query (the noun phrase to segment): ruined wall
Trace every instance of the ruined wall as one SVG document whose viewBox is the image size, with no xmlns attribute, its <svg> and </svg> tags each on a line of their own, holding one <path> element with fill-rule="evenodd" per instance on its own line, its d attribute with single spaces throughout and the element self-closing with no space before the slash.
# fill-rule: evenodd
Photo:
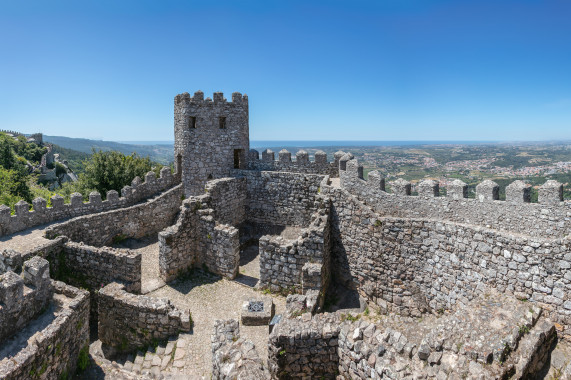
<svg viewBox="0 0 571 380">
<path fill-rule="evenodd" d="M 247 197 L 246 214 L 250 222 L 275 225 L 307 227 L 311 221 L 311 216 L 317 208 L 316 200 L 320 191 L 320 182 L 324 179 L 323 175 L 276 172 L 264 172 L 240 170 L 236 170 L 233 174 L 247 179 Z"/>
<path fill-rule="evenodd" d="M 301 288 L 303 284 L 304 266 L 309 263 L 314 264 L 312 270 L 305 269 L 305 276 L 317 269 L 320 279 L 317 281 L 306 278 L 305 289 L 321 290 L 326 284 L 329 273 L 330 244 L 329 235 L 329 212 L 330 204 L 328 200 L 322 197 L 319 201 L 320 208 L 313 216 L 313 221 L 308 227 L 302 230 L 299 237 L 295 240 L 286 240 L 278 236 L 262 236 L 259 241 L 260 263 L 260 286 L 269 288 L 273 291 L 290 288 Z"/>
<path fill-rule="evenodd" d="M 260 358 L 254 345 L 251 341 L 240 338 L 239 325 L 238 320 L 214 320 L 214 331 L 211 338 L 212 344 L 212 379 L 222 380 L 247 379 L 257 380 L 270 379 L 270 375 L 263 362 Z"/>
<path fill-rule="evenodd" d="M 307 151 L 301 150 L 296 153 L 296 160 L 292 161 L 291 153 L 283 148 L 278 154 L 278 159 L 275 161 L 275 154 L 272 150 L 268 149 L 262 152 L 261 159 L 258 151 L 252 149 L 249 153 L 248 169 L 260 171 L 274 171 L 300 173 L 328 175 L 332 177 L 338 177 L 338 164 L 336 161 L 328 162 L 327 154 L 322 151 L 317 151 L 314 157 L 314 161 L 310 161 Z"/>
<path fill-rule="evenodd" d="M 245 178 L 224 178 L 216 180 L 209 181 L 206 186 L 206 193 L 209 195 L 208 206 L 214 210 L 214 217 L 217 223 L 230 225 L 236 227 L 246 220 L 246 216 L 245 211 L 247 191 L 247 184 Z"/>
<path fill-rule="evenodd" d="M 377 172 L 370 172 L 368 181 L 362 180 L 362 169 L 355 158 L 347 161 L 342 160 L 340 174 L 341 186 L 373 208 L 381 215 L 411 218 L 426 218 L 478 225 L 500 230 L 540 237 L 563 238 L 571 233 L 571 201 L 562 201 L 562 185 L 549 181 L 539 189 L 539 203 L 528 203 L 529 198 L 524 195 L 530 189 L 517 183 L 506 189 L 507 201 L 498 201 L 499 187 L 491 181 L 486 181 L 477 187 L 475 199 L 467 198 L 466 185 L 460 181 L 455 181 L 448 186 L 446 197 L 435 196 L 436 183 L 419 183 L 419 196 L 410 196 L 410 183 L 402 180 L 391 183 L 393 193 L 384 192 L 384 181 Z M 345 162 L 347 170 L 342 170 Z"/>
<path fill-rule="evenodd" d="M 296 378 L 310 378 L 317 379 L 322 377 L 326 379 L 334 379 L 338 373 L 339 356 L 337 351 L 340 319 L 334 314 L 318 314 L 309 320 L 293 319 L 285 319 L 275 326 L 269 338 L 268 355 L 268 366 L 273 378 L 283 379 Z"/>
<path fill-rule="evenodd" d="M 40 314 L 44 312 L 52 298 L 53 291 L 51 286 L 50 279 L 49 264 L 46 260 L 36 256 L 32 259 L 28 260 L 23 263 L 21 276 L 9 270 L 0 276 L 0 342 L 1 342 L 20 331 L 24 326 L 34 319 Z"/>
<path fill-rule="evenodd" d="M 80 242 L 95 246 L 111 245 L 114 238 L 119 236 L 124 237 L 140 238 L 158 232 L 172 224 L 181 204 L 182 186 L 178 185 L 156 197 L 140 204 L 121 209 L 90 215 L 78 217 L 50 227 L 46 231 L 46 237 L 51 238 L 59 236 L 66 236 L 73 241 Z"/>
<path fill-rule="evenodd" d="M 246 168 L 249 145 L 249 130 L 248 97 L 237 92 L 232 94 L 232 101 L 228 102 L 221 92 L 214 93 L 213 100 L 209 98 L 204 99 L 204 92 L 198 91 L 192 97 L 187 93 L 180 94 L 175 97 L 174 104 L 175 165 L 181 165 L 182 179 L 186 196 L 203 194 L 207 180 L 227 177 L 233 168 Z"/>
<path fill-rule="evenodd" d="M 168 299 L 155 298 L 127 293 L 123 285 L 116 283 L 111 283 L 99 291 L 98 306 L 99 323 L 98 328 L 99 338 L 103 344 L 112 347 L 118 352 L 129 352 L 148 345 L 154 340 L 159 341 L 175 335 L 182 331 L 191 331 L 191 318 L 189 310 L 181 310 L 172 305 Z"/>
<path fill-rule="evenodd" d="M 209 270 L 228 278 L 234 278 L 237 274 L 240 250 L 239 231 L 234 225 L 244 222 L 245 214 L 244 206 L 246 197 L 245 184 L 245 178 L 226 178 L 218 180 L 210 181 L 207 185 L 207 192 L 203 195 L 189 198 L 183 202 L 177 222 L 159 233 L 159 261 L 161 277 L 166 281 L 172 280 L 182 272 L 194 266 L 206 265 Z"/>
<path fill-rule="evenodd" d="M 66 298 L 66 302 L 59 305 L 60 310 L 50 324 L 38 331 L 28 332 L 26 333 L 33 338 L 27 340 L 22 349 L 13 354 L 2 352 L 0 364 L 0 378 L 8 380 L 15 380 L 35 378 L 50 379 L 66 378 L 75 373 L 79 355 L 82 348 L 87 351 L 89 342 L 89 293 L 57 281 L 51 281 L 54 293 Z M 11 349 L 4 344 L 0 351 Z"/>
<path fill-rule="evenodd" d="M 54 257 L 58 271 L 55 275 L 73 285 L 96 291 L 102 287 L 114 281 L 120 281 L 124 283 L 128 291 L 135 292 L 140 292 L 141 288 L 141 253 L 127 249 L 120 249 L 108 247 L 95 247 L 73 242 L 68 242 L 64 244 L 63 249 L 60 254 Z"/>
<path fill-rule="evenodd" d="M 549 240 L 506 233 L 482 227 L 423 219 L 408 219 L 383 217 L 344 190 L 325 188 L 332 198 L 332 264 L 335 280 L 356 289 L 369 300 L 384 308 L 401 313 L 419 316 L 425 311 L 451 308 L 457 304 L 465 304 L 483 291 L 484 285 L 494 287 L 503 292 L 537 303 L 552 311 L 550 316 L 564 325 L 566 334 L 571 333 L 571 299 L 566 290 L 571 282 L 571 252 L 568 238 Z"/>
<path fill-rule="evenodd" d="M 64 204 L 63 197 L 56 195 L 51 198 L 52 207 L 47 207 L 47 201 L 42 198 L 33 199 L 33 210 L 30 212 L 30 205 L 24 201 L 18 202 L 15 206 L 15 213 L 11 216 L 11 210 L 8 206 L 0 205 L 0 236 L 8 235 L 32 227 L 64 219 L 122 208 L 135 204 L 153 195 L 170 188 L 180 181 L 180 175 L 171 173 L 170 168 L 166 167 L 161 170 L 161 175 L 158 180 L 153 172 L 148 172 L 143 183 L 137 176 L 133 181 L 131 186 L 125 186 L 121 192 L 121 198 L 115 190 L 108 191 L 105 202 L 101 200 L 101 194 L 94 192 L 89 195 L 89 202 L 84 203 L 82 194 L 77 193 L 71 194 L 71 204 Z"/>
</svg>

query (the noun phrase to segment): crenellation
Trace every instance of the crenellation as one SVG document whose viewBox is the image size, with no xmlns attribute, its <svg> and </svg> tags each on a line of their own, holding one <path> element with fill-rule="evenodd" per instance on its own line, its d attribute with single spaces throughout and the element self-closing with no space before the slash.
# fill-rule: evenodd
<svg viewBox="0 0 571 380">
<path fill-rule="evenodd" d="M 291 157 L 291 153 L 285 149 L 280 150 L 280 151 L 278 155 L 280 163 L 291 163 L 292 161 Z"/>
<path fill-rule="evenodd" d="M 265 149 L 262 153 L 262 160 L 264 161 L 268 161 L 272 162 L 275 160 L 275 156 L 274 152 L 270 149 Z"/>
<path fill-rule="evenodd" d="M 446 188 L 447 191 L 446 196 L 453 200 L 460 200 L 468 197 L 468 187 L 466 183 L 458 179 L 451 181 Z"/>
<path fill-rule="evenodd" d="M 18 217 L 23 217 L 27 215 L 29 213 L 30 209 L 29 205 L 26 201 L 22 200 L 20 200 L 20 201 L 16 203 L 14 207 L 15 211 L 15 215 Z"/>
<path fill-rule="evenodd" d="M 83 206 L 83 195 L 79 193 L 75 192 L 70 195 L 70 207 L 73 208 L 79 208 Z"/>
<path fill-rule="evenodd" d="M 506 201 L 510 202 L 521 203 L 531 203 L 531 185 L 524 182 L 520 180 L 516 180 L 506 187 L 505 192 L 506 197 Z"/>
<path fill-rule="evenodd" d="M 539 187 L 538 194 L 538 203 L 546 205 L 556 205 L 560 204 L 563 200 L 563 185 L 555 180 L 548 180 L 543 185 Z"/>
<path fill-rule="evenodd" d="M 368 178 L 367 183 L 370 187 L 371 189 L 376 190 L 385 191 L 385 178 L 383 178 L 380 172 L 375 170 L 368 173 Z"/>
<path fill-rule="evenodd" d="M 102 203 L 102 200 L 100 192 L 94 191 L 89 194 L 89 204 L 94 205 L 98 205 Z"/>
<path fill-rule="evenodd" d="M 480 202 L 487 201 L 499 200 L 499 185 L 491 180 L 485 180 L 476 186 L 476 197 Z"/>
<path fill-rule="evenodd" d="M 431 197 L 438 197 L 440 193 L 439 192 L 439 183 L 431 179 L 427 179 L 420 182 L 417 186 L 417 191 L 419 196 L 430 198 Z"/>
<path fill-rule="evenodd" d="M 393 194 L 399 195 L 410 196 L 411 194 L 411 184 L 410 182 L 400 178 L 396 180 L 391 182 L 391 189 Z"/>
<path fill-rule="evenodd" d="M 40 213 L 46 212 L 47 202 L 44 198 L 40 197 L 36 197 L 32 202 L 34 211 Z"/>
<path fill-rule="evenodd" d="M 309 163 L 309 154 L 304 150 L 299 150 L 296 154 L 296 160 L 299 164 L 304 165 L 310 164 Z"/>
</svg>

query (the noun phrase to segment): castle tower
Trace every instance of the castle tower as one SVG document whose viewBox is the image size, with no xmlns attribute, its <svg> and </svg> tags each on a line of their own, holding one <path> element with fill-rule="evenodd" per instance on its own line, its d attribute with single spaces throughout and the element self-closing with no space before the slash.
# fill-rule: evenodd
<svg viewBox="0 0 571 380">
<path fill-rule="evenodd" d="M 182 181 L 186 196 L 204 194 L 206 182 L 211 179 L 221 178 L 229 175 L 231 169 L 238 168 L 246 168 L 246 154 L 249 150 L 249 122 L 248 97 L 237 92 L 232 94 L 232 101 L 228 102 L 220 91 L 213 94 L 213 99 L 208 98 L 204 99 L 204 92 L 198 91 L 191 97 L 188 92 L 175 96 L 174 106 L 175 164 L 177 172 L 182 173 Z"/>
</svg>

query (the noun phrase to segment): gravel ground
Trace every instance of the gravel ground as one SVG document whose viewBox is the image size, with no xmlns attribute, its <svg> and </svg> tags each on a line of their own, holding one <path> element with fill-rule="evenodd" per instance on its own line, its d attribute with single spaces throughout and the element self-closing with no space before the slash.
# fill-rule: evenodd
<svg viewBox="0 0 571 380">
<path fill-rule="evenodd" d="M 149 294 L 149 296 L 169 298 L 176 307 L 190 310 L 194 324 L 192 334 L 188 334 L 186 338 L 189 342 L 189 348 L 191 359 L 190 367 L 184 370 L 190 376 L 209 378 L 211 373 L 211 336 L 215 319 L 240 319 L 240 309 L 245 299 L 262 295 L 261 293 L 236 282 L 223 279 L 196 269 L 189 278 L 175 281 Z M 261 358 L 267 360 L 267 347 L 269 332 L 267 326 L 241 326 L 240 331 L 242 337 L 252 340 L 256 347 Z M 273 296 L 276 314 L 284 313 L 285 309 L 285 297 Z"/>
</svg>

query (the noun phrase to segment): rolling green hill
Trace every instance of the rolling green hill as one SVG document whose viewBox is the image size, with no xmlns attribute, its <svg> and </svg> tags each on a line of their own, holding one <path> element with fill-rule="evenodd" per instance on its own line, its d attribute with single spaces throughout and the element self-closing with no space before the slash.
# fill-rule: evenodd
<svg viewBox="0 0 571 380">
<path fill-rule="evenodd" d="M 142 145 L 126 144 L 109 141 L 84 139 L 85 138 L 73 138 L 58 136 L 51 136 L 43 135 L 44 142 L 52 143 L 61 147 L 90 154 L 92 149 L 106 151 L 115 150 L 127 155 L 135 152 L 142 157 L 148 157 L 153 161 L 165 165 L 173 162 L 174 148 L 172 144 L 156 145 Z"/>
</svg>

